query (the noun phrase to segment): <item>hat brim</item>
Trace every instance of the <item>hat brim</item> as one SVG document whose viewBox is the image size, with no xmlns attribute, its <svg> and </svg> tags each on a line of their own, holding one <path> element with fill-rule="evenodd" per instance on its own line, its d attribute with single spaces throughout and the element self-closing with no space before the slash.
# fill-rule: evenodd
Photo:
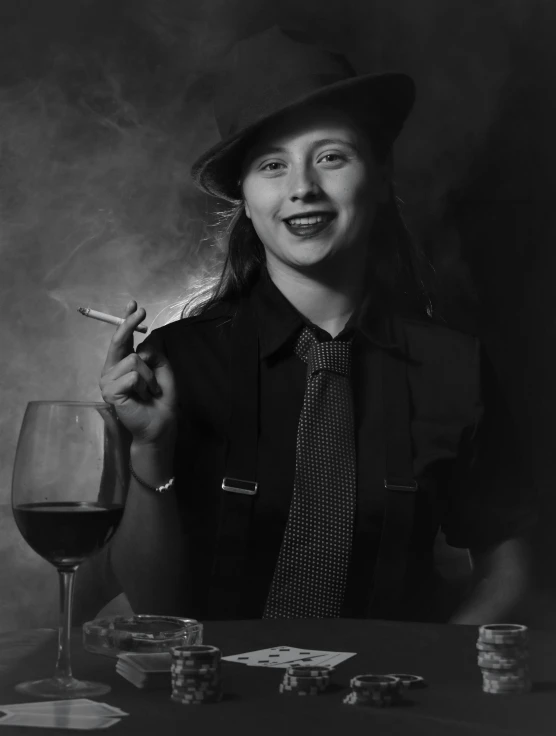
<svg viewBox="0 0 556 736">
<path fill-rule="evenodd" d="M 327 86 L 295 100 L 269 115 L 263 117 L 212 147 L 196 160 L 191 169 L 191 175 L 195 185 L 205 193 L 237 204 L 242 200 L 237 181 L 241 165 L 252 137 L 265 125 L 297 107 L 314 102 L 327 102 L 335 104 L 358 117 L 380 137 L 382 146 L 390 147 L 401 131 L 415 101 L 415 85 L 413 79 L 406 74 L 394 72 L 356 76 Z"/>
</svg>

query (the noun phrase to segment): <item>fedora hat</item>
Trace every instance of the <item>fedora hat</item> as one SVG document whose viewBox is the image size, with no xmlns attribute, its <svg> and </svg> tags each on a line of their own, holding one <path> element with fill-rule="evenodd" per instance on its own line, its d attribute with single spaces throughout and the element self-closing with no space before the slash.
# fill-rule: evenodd
<svg viewBox="0 0 556 736">
<path fill-rule="evenodd" d="M 415 86 L 412 78 L 405 74 L 393 72 L 357 75 L 345 57 L 295 40 L 282 29 L 276 26 L 238 42 L 224 60 L 221 93 L 216 97 L 214 110 L 221 141 L 200 156 L 192 166 L 191 175 L 196 186 L 206 193 L 236 203 L 242 200 L 238 180 L 243 159 L 255 134 L 267 123 L 274 121 L 280 115 L 302 105 L 315 102 L 330 104 L 355 115 L 365 126 L 384 151 L 388 151 L 401 130 L 415 100 Z"/>
</svg>

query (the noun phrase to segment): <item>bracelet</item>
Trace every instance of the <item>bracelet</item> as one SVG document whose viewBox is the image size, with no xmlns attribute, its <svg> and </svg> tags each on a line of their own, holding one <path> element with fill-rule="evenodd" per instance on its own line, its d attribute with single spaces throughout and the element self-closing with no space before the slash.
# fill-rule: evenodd
<svg viewBox="0 0 556 736">
<path fill-rule="evenodd" d="M 151 486 L 141 479 L 135 472 L 130 461 L 129 464 L 129 469 L 132 475 L 137 482 L 149 490 L 156 493 L 163 493 L 173 486 L 175 481 L 175 477 L 172 477 L 166 484 L 156 487 Z"/>
</svg>

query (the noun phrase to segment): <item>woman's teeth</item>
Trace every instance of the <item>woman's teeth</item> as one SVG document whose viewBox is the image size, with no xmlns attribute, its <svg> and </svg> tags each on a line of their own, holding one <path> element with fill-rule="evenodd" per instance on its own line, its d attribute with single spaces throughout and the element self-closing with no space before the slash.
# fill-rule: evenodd
<svg viewBox="0 0 556 736">
<path fill-rule="evenodd" d="M 309 238 L 319 236 L 329 227 L 335 216 L 336 215 L 324 213 L 315 215 L 294 217 L 284 220 L 285 226 L 292 235 L 302 238 Z"/>
<path fill-rule="evenodd" d="M 317 216 L 291 218 L 287 220 L 288 224 L 295 226 L 312 225 L 324 222 L 328 220 L 330 216 L 319 215 L 315 215 Z"/>
</svg>

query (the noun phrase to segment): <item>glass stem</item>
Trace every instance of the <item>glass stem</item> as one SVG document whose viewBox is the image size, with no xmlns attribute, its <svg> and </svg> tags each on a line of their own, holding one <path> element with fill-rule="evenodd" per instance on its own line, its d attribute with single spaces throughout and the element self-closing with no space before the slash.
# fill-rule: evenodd
<svg viewBox="0 0 556 736">
<path fill-rule="evenodd" d="M 75 574 L 76 570 L 64 570 L 58 569 L 60 588 L 60 616 L 57 659 L 55 673 L 55 677 L 60 680 L 72 680 L 71 659 L 71 649 L 70 644 L 72 609 L 73 593 Z"/>
</svg>

